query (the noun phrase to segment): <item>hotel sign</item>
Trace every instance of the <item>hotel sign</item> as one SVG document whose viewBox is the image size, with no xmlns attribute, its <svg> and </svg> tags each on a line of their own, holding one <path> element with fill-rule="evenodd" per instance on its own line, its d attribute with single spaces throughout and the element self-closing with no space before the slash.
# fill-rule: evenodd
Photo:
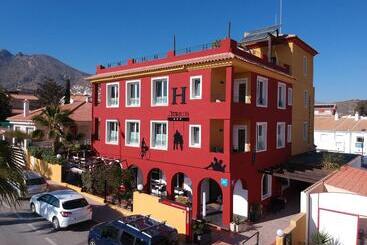
<svg viewBox="0 0 367 245">
<path fill-rule="evenodd" d="M 180 112 L 170 111 L 168 117 L 168 121 L 189 121 L 189 112 Z"/>
</svg>

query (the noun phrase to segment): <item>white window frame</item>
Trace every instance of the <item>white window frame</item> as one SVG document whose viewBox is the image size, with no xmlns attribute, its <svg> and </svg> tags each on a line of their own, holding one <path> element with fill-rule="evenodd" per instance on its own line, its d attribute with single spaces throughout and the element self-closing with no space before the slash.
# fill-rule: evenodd
<svg viewBox="0 0 367 245">
<path fill-rule="evenodd" d="M 290 124 L 288 125 L 287 126 L 287 143 L 291 143 L 292 139 L 292 125 Z"/>
<path fill-rule="evenodd" d="M 164 106 L 168 106 L 169 102 L 169 76 L 163 76 L 161 77 L 157 77 L 151 78 L 151 106 L 154 107 Z M 155 87 L 154 85 L 156 80 L 162 80 L 165 79 L 167 80 L 167 99 L 166 103 L 162 103 L 156 104 L 154 102 L 154 91 Z"/>
<path fill-rule="evenodd" d="M 281 82 L 278 82 L 277 91 L 277 108 L 280 109 L 286 109 L 286 84 Z M 282 97 L 280 97 L 279 90 L 280 87 L 282 91 Z M 281 99 L 283 102 L 283 106 L 279 106 L 279 103 Z"/>
<path fill-rule="evenodd" d="M 150 123 L 150 147 L 151 149 L 160 150 L 168 150 L 168 144 L 169 146 L 168 137 L 169 133 L 168 122 L 167 120 L 151 120 Z M 153 124 L 156 123 L 162 123 L 166 124 L 166 146 L 164 147 L 159 147 L 153 146 L 153 134 L 154 130 L 153 129 Z"/>
<path fill-rule="evenodd" d="M 303 68 L 304 76 L 307 76 L 308 72 L 308 61 L 307 56 L 304 55 L 303 58 Z"/>
<path fill-rule="evenodd" d="M 105 125 L 105 143 L 111 145 L 118 145 L 119 143 L 119 121 L 114 119 L 107 119 Z M 109 122 L 113 122 L 117 123 L 117 141 L 115 142 L 108 142 L 108 136 L 107 138 L 108 132 L 108 124 Z"/>
<path fill-rule="evenodd" d="M 309 100 L 309 94 L 308 90 L 304 90 L 304 108 L 308 108 Z"/>
<path fill-rule="evenodd" d="M 243 129 L 245 130 L 246 134 L 244 150 L 243 152 L 246 152 L 246 145 L 248 141 L 248 134 L 247 125 L 234 125 L 233 127 L 232 138 L 233 140 L 232 145 L 233 143 L 232 149 L 238 151 L 236 152 L 241 152 L 243 151 L 239 151 L 238 132 L 238 130 Z"/>
<path fill-rule="evenodd" d="M 303 124 L 303 138 L 304 142 L 307 142 L 308 140 L 308 123 L 306 120 Z"/>
<path fill-rule="evenodd" d="M 267 151 L 267 122 L 257 122 L 256 125 L 256 152 L 262 152 Z M 260 125 L 263 126 L 265 126 L 265 130 L 264 132 L 265 136 L 264 137 L 264 149 L 260 149 L 259 151 L 258 146 L 258 129 Z"/>
<path fill-rule="evenodd" d="M 140 147 L 140 131 L 141 133 L 140 129 L 141 127 L 140 120 L 131 119 L 127 119 L 126 121 L 125 119 L 125 146 L 136 147 Z M 130 123 L 138 123 L 138 127 L 139 133 L 138 138 L 138 142 L 137 144 L 133 144 L 128 142 L 128 124 Z"/>
<path fill-rule="evenodd" d="M 268 79 L 264 77 L 260 76 L 257 76 L 256 87 L 256 106 L 259 107 L 268 107 Z M 258 85 L 261 81 L 264 85 L 264 89 L 263 90 L 264 94 L 264 98 L 265 102 L 264 104 L 259 104 L 260 92 L 258 89 L 259 86 Z"/>
<path fill-rule="evenodd" d="M 292 106 L 293 104 L 293 89 L 289 87 L 288 90 L 287 100 L 288 106 Z"/>
<path fill-rule="evenodd" d="M 129 80 L 125 82 L 125 106 L 128 107 L 140 107 L 141 105 L 141 80 Z M 139 87 L 138 92 L 139 90 L 138 104 L 131 104 L 129 105 L 130 94 L 129 91 L 129 86 L 132 84 L 134 84 L 137 83 Z"/>
<path fill-rule="evenodd" d="M 272 196 L 272 175 L 267 174 L 263 174 L 261 180 L 261 199 L 262 201 Z M 265 177 L 268 178 L 268 193 L 264 194 L 263 193 L 264 187 L 263 185 L 263 181 Z"/>
<path fill-rule="evenodd" d="M 119 107 L 120 93 L 120 85 L 119 87 L 120 83 L 118 82 L 113 82 L 111 83 L 107 83 L 106 86 L 106 108 L 117 108 Z M 109 105 L 109 91 L 108 87 L 110 86 L 114 86 L 117 85 L 117 94 L 118 92 L 117 101 L 117 105 Z"/>
<path fill-rule="evenodd" d="M 248 79 L 246 78 L 239 78 L 234 80 L 233 99 L 233 100 L 235 103 L 239 103 L 239 88 L 240 84 L 244 84 L 246 85 L 245 98 L 245 103 L 248 103 L 247 99 L 248 93 Z"/>
<path fill-rule="evenodd" d="M 190 76 L 190 100 L 195 100 L 202 99 L 202 90 L 203 82 L 202 75 L 199 75 L 195 76 Z M 193 81 L 196 79 L 200 79 L 200 89 L 199 87 L 200 95 L 198 96 L 194 96 L 193 94 L 194 90 L 193 85 L 194 85 Z"/>
<path fill-rule="evenodd" d="M 279 149 L 285 148 L 286 144 L 286 140 L 285 136 L 286 132 L 285 122 L 277 122 L 276 129 L 276 148 Z M 279 140 L 278 136 L 279 136 L 278 128 L 279 130 L 278 126 L 282 126 L 283 128 L 283 133 L 284 134 L 280 135 L 283 145 L 278 145 L 278 140 Z"/>
<path fill-rule="evenodd" d="M 201 125 L 197 124 L 193 124 L 191 125 L 190 123 L 189 128 L 189 147 L 194 148 L 201 148 L 201 135 L 202 137 L 201 129 Z M 192 144 L 192 132 L 193 128 L 199 128 L 199 143 L 197 144 Z"/>
</svg>

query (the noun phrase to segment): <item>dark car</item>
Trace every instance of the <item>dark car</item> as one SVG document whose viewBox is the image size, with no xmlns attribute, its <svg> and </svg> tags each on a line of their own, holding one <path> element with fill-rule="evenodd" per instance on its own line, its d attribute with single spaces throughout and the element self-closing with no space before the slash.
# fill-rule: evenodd
<svg viewBox="0 0 367 245">
<path fill-rule="evenodd" d="M 165 224 L 165 222 L 159 222 L 147 216 L 137 215 L 133 215 L 131 216 L 123 217 L 117 220 L 102 223 L 95 226 L 89 231 L 88 242 L 91 245 L 163 245 L 176 244 L 178 239 L 177 230 Z"/>
</svg>

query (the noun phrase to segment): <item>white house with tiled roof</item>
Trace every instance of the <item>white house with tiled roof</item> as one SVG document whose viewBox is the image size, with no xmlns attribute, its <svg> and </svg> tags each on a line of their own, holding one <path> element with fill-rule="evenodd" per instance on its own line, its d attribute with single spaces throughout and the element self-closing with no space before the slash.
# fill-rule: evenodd
<svg viewBox="0 0 367 245">
<path fill-rule="evenodd" d="M 354 116 L 349 116 L 339 117 L 337 113 L 333 116 L 315 116 L 314 127 L 314 142 L 316 146 L 317 150 L 348 153 L 356 154 L 360 154 L 367 155 L 367 146 L 365 143 L 367 140 L 367 117 L 360 117 L 357 112 Z"/>
</svg>

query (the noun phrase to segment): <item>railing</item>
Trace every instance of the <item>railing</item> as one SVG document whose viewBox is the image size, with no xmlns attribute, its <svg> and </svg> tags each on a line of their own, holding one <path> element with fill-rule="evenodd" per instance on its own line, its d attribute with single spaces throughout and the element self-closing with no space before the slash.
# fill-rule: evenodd
<svg viewBox="0 0 367 245">
<path fill-rule="evenodd" d="M 130 59 L 123 59 L 119 61 L 107 63 L 107 64 L 103 65 L 108 68 L 112 67 L 119 66 L 126 64 L 128 60 L 132 60 L 134 64 L 135 63 L 139 63 L 160 59 L 165 58 L 167 57 L 167 53 L 157 53 L 151 55 L 143 56 Z M 198 51 L 202 51 L 217 48 L 219 48 L 221 44 L 221 40 L 215 40 L 215 41 L 208 43 L 193 46 L 174 50 L 175 55 L 187 54 L 190 53 Z"/>
<path fill-rule="evenodd" d="M 245 240 L 240 243 L 243 245 L 249 244 L 248 243 L 252 238 L 256 236 L 256 243 L 254 244 L 259 245 L 259 236 L 260 232 L 258 231 L 256 231 L 256 232 Z"/>
</svg>

